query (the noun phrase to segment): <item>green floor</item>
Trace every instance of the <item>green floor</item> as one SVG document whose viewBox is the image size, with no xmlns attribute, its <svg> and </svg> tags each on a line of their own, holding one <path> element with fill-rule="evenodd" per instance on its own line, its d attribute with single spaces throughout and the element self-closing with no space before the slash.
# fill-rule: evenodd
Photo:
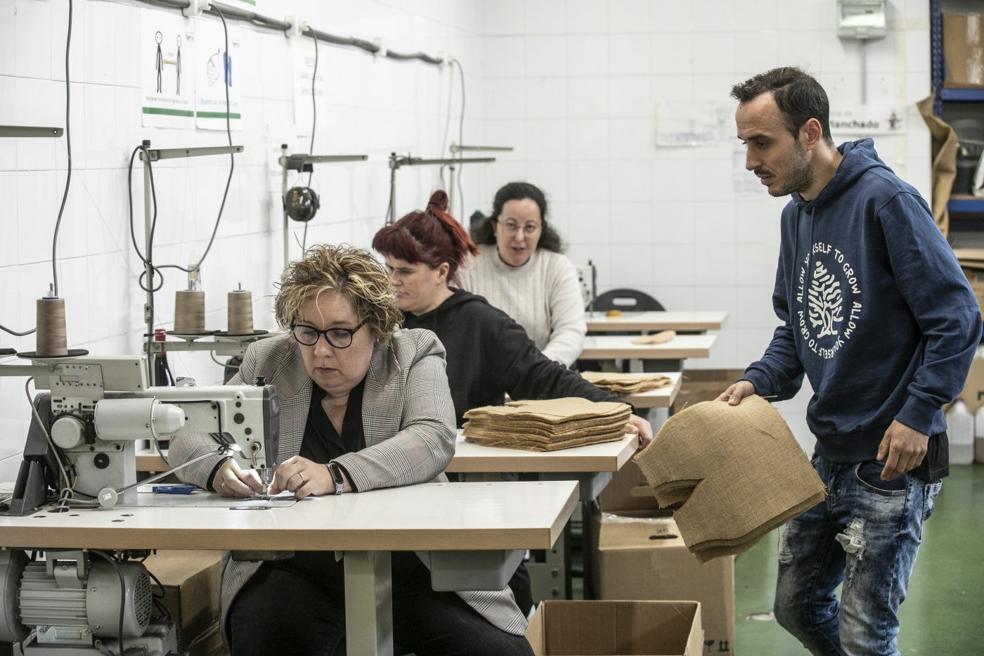
<svg viewBox="0 0 984 656">
<path fill-rule="evenodd" d="M 902 654 L 936 656 L 984 654 L 984 524 L 984 465 L 954 467 L 944 484 L 933 516 L 926 525 L 923 540 L 909 587 L 908 597 L 901 610 L 900 650 Z M 777 533 L 773 533 L 739 558 L 736 565 L 737 653 L 741 655 L 786 656 L 808 655 L 807 651 L 771 619 L 750 619 L 769 614 L 773 603 L 776 568 Z"/>
</svg>

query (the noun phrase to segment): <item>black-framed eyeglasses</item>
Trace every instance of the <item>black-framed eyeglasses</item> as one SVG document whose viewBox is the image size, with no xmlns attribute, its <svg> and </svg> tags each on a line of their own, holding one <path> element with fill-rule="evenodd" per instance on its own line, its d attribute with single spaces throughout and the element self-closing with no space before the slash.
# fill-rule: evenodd
<svg viewBox="0 0 984 656">
<path fill-rule="evenodd" d="M 354 329 L 342 328 L 332 328 L 325 330 L 319 330 L 312 326 L 304 324 L 294 324 L 291 329 L 293 337 L 299 344 L 306 346 L 315 346 L 322 335 L 330 346 L 335 348 L 344 349 L 351 346 L 354 336 L 368 321 L 363 319 Z"/>
</svg>

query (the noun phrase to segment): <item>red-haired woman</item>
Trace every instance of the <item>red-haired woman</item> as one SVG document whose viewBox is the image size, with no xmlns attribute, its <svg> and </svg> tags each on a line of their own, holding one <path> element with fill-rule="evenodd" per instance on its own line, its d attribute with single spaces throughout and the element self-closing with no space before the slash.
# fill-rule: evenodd
<svg viewBox="0 0 984 656">
<path fill-rule="evenodd" d="M 448 196 L 442 191 L 436 191 L 431 197 L 426 210 L 411 212 L 392 225 L 384 227 L 376 233 L 371 246 L 384 257 L 407 328 L 424 328 L 433 331 L 445 346 L 448 378 L 458 425 L 462 425 L 464 412 L 485 405 L 501 405 L 507 392 L 512 399 L 543 399 L 567 397 L 581 397 L 596 401 L 618 401 L 617 397 L 588 383 L 578 374 L 545 356 L 518 323 L 481 297 L 455 287 L 458 272 L 468 256 L 477 253 L 476 246 L 462 227 L 448 212 Z M 627 429 L 639 433 L 642 447 L 652 439 L 652 429 L 647 420 L 633 416 Z M 532 602 L 527 583 L 510 582 L 521 610 L 527 613 Z"/>
<path fill-rule="evenodd" d="M 435 191 L 425 211 L 411 212 L 392 225 L 379 229 L 371 246 L 384 257 L 407 328 L 426 328 L 437 334 L 447 351 L 447 371 L 459 427 L 467 410 L 484 405 L 501 405 L 507 392 L 512 399 L 545 399 L 575 396 L 597 401 L 619 400 L 584 380 L 581 376 L 544 356 L 520 325 L 480 296 L 456 288 L 457 274 L 468 256 L 477 252 L 476 246 L 462 227 L 448 212 L 448 198 L 444 191 Z M 651 428 L 645 420 L 634 416 L 630 430 L 638 430 L 646 442 L 651 436 Z"/>
</svg>

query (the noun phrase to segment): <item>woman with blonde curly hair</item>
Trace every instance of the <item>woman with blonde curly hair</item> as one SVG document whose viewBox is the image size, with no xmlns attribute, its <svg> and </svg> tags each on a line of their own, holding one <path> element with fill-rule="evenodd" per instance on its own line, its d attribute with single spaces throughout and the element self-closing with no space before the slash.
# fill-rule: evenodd
<svg viewBox="0 0 984 656">
<path fill-rule="evenodd" d="M 288 333 L 251 344 L 232 384 L 252 383 L 258 375 L 277 387 L 280 403 L 280 446 L 271 493 L 289 490 L 299 498 L 330 493 L 353 493 L 440 480 L 454 453 L 455 413 L 445 374 L 445 349 L 431 331 L 398 329 L 402 318 L 384 268 L 366 251 L 345 246 L 313 246 L 284 271 L 275 305 L 276 320 Z M 332 552 L 298 552 L 287 560 L 257 562 L 225 561 L 221 593 L 223 626 L 233 656 L 276 653 L 332 655 L 345 653 L 344 570 Z M 394 653 L 439 654 L 530 654 L 522 633 L 525 622 L 509 592 L 434 592 L 426 565 L 412 552 L 392 553 Z M 228 497 L 247 497 L 263 488 L 256 471 L 241 469 L 233 459 L 217 457 L 184 469 L 183 479 Z M 182 463 L 215 448 L 204 435 L 201 441 L 186 438 L 172 443 L 173 459 Z"/>
</svg>

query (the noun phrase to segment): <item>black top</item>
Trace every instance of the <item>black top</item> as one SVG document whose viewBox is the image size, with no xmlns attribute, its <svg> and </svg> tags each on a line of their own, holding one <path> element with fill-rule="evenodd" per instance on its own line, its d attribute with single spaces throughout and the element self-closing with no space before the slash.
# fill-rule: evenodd
<svg viewBox="0 0 984 656">
<path fill-rule="evenodd" d="M 316 384 L 312 383 L 312 391 L 308 417 L 300 452 L 300 456 L 318 463 L 326 463 L 346 453 L 362 450 L 365 446 L 362 418 L 362 411 L 364 380 L 350 391 L 343 420 L 341 435 L 335 429 L 321 404 L 327 393 Z"/>
<path fill-rule="evenodd" d="M 474 408 L 489 405 L 502 405 L 507 392 L 513 400 L 581 397 L 593 401 L 621 401 L 618 397 L 589 383 L 579 374 L 548 358 L 539 350 L 523 328 L 505 313 L 489 304 L 485 298 L 456 288 L 453 294 L 434 310 L 417 316 L 404 311 L 404 327 L 421 328 L 432 330 L 442 342 L 447 352 L 447 376 L 455 408 L 457 425 L 462 426 L 464 412 Z"/>
<path fill-rule="evenodd" d="M 361 450 L 365 445 L 362 417 L 362 409 L 364 381 L 349 392 L 345 415 L 343 419 L 341 435 L 335 429 L 321 404 L 327 393 L 312 381 L 311 400 L 300 455 L 315 462 L 325 464 L 345 453 Z M 288 570 L 319 581 L 323 585 L 331 585 L 338 587 L 343 585 L 343 569 L 341 561 L 336 561 L 333 552 L 317 551 L 298 551 L 290 558 L 264 562 L 264 567 Z"/>
</svg>

